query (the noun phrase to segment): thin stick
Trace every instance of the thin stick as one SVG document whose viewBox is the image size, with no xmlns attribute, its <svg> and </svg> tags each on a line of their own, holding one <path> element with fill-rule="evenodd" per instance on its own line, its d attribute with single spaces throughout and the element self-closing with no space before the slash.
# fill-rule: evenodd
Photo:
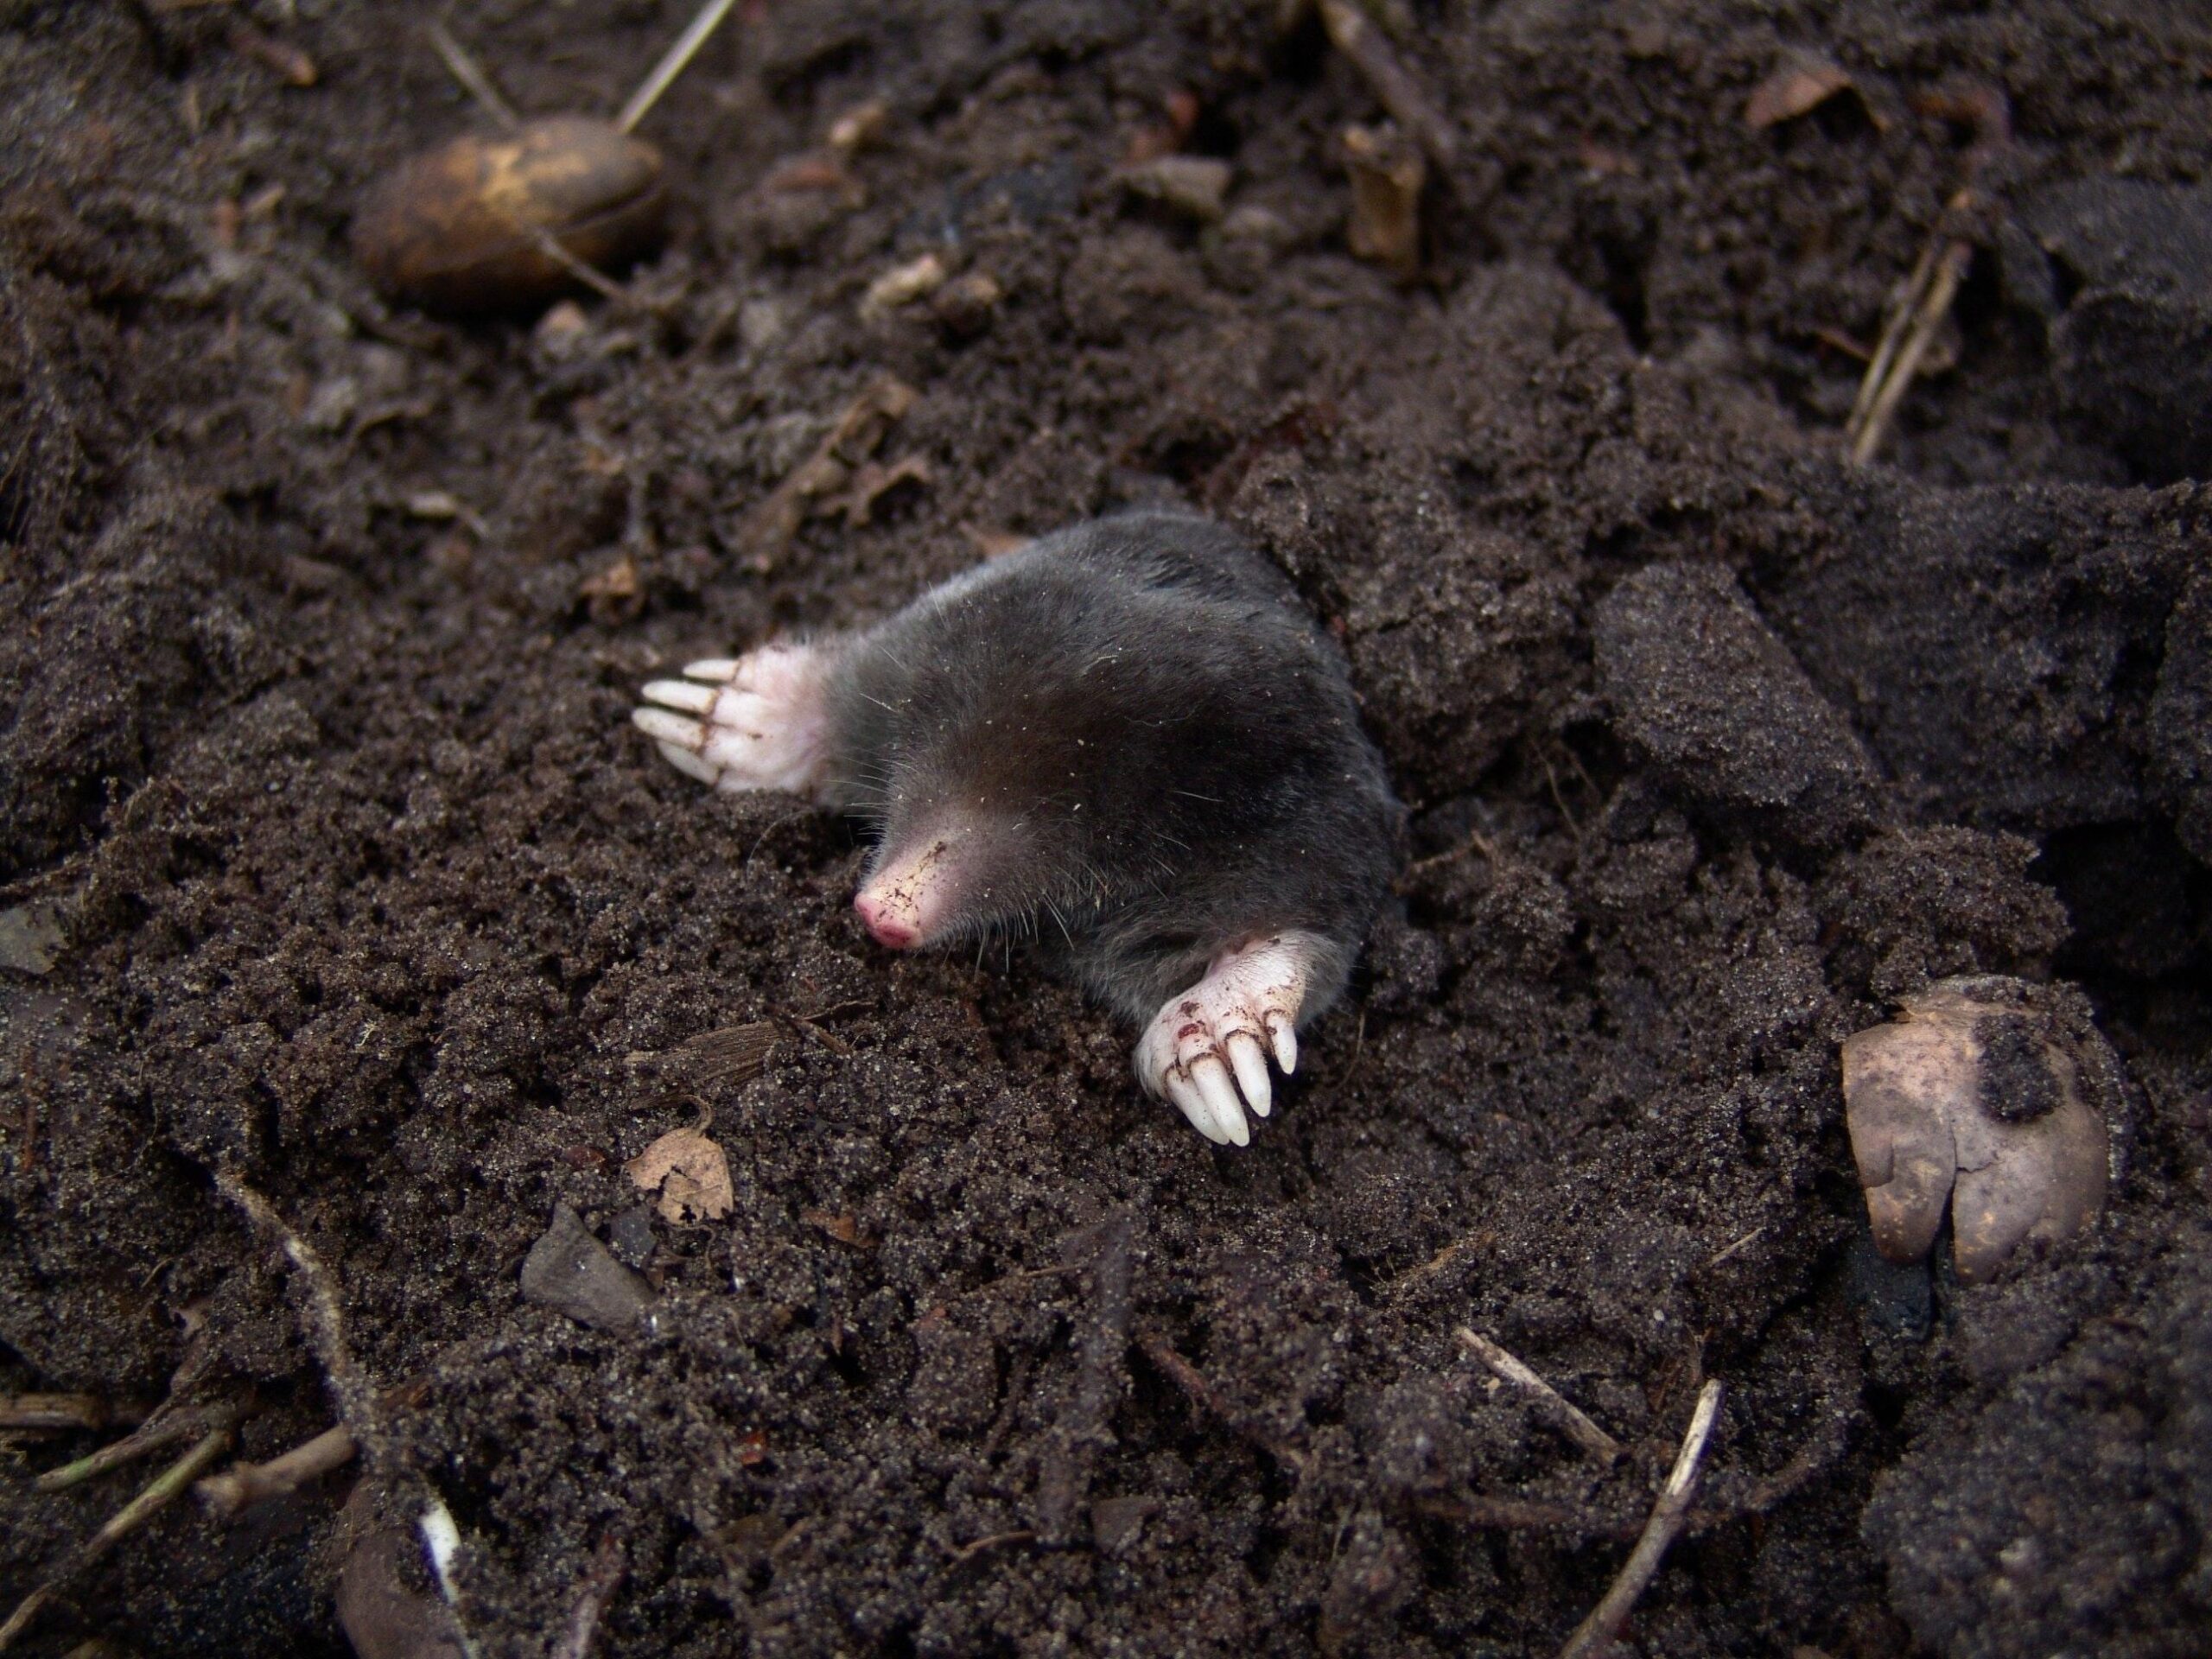
<svg viewBox="0 0 2212 1659">
<path fill-rule="evenodd" d="M 341 1420 L 359 1433 L 371 1429 L 378 1421 L 377 1398 L 346 1342 L 340 1300 L 334 1280 L 312 1245 L 286 1224 L 268 1199 L 227 1166 L 214 1173 L 218 1189 L 249 1217 L 257 1228 L 277 1241 L 307 1291 L 303 1334 L 323 1369 L 335 1397 Z"/>
<path fill-rule="evenodd" d="M 101 1396 L 87 1394 L 29 1393 L 0 1397 L 0 1431 L 98 1431 L 118 1421 L 133 1421 L 143 1413 L 113 1408 Z"/>
<path fill-rule="evenodd" d="M 1628 1539 L 1637 1536 L 1639 1530 L 1633 1522 L 1620 1526 L 1604 1517 L 1550 1502 L 1474 1493 L 1458 1499 L 1417 1498 L 1412 1506 L 1420 1514 L 1480 1529 L 1505 1530 L 1562 1530 L 1583 1536 Z"/>
<path fill-rule="evenodd" d="M 521 124 L 520 118 L 470 54 L 448 32 L 441 22 L 433 20 L 424 30 L 429 42 L 455 80 L 503 127 L 512 129 Z"/>
<path fill-rule="evenodd" d="M 678 39 L 655 66 L 623 108 L 614 124 L 625 134 L 632 131 L 683 70 L 732 9 L 735 0 L 709 0 Z"/>
<path fill-rule="evenodd" d="M 131 1433 L 68 1464 L 39 1475 L 34 1484 L 38 1491 L 48 1493 L 67 1490 L 168 1446 L 202 1435 L 216 1427 L 235 1425 L 240 1414 L 236 1407 L 226 1406 L 207 1410 L 194 1410 L 152 1419 Z"/>
<path fill-rule="evenodd" d="M 951 1554 L 956 1561 L 964 1561 L 986 1550 L 1004 1544 L 1032 1541 L 1036 1535 L 1033 1529 L 1022 1529 L 983 1536 L 952 1548 Z"/>
<path fill-rule="evenodd" d="M 78 1547 L 54 1574 L 34 1589 L 0 1627 L 0 1652 L 9 1649 L 67 1582 L 103 1558 L 114 1546 L 146 1525 L 188 1490 L 194 1479 L 225 1453 L 233 1440 L 233 1428 L 225 1424 L 208 1433 L 108 1521 L 88 1541 Z"/>
<path fill-rule="evenodd" d="M 1497 1237 L 1494 1229 L 1482 1228 L 1446 1244 L 1424 1263 L 1409 1269 L 1385 1287 L 1387 1293 L 1395 1298 L 1455 1264 L 1468 1254 L 1487 1247 Z"/>
<path fill-rule="evenodd" d="M 625 1575 L 626 1566 L 622 1544 L 610 1534 L 601 1538 L 592 1566 L 585 1576 L 562 1641 L 555 1651 L 552 1659 L 587 1659 L 605 1610 Z"/>
<path fill-rule="evenodd" d="M 1924 249 L 1885 318 L 1883 329 L 1865 370 L 1853 409 L 1846 422 L 1846 432 L 1855 441 L 1864 426 L 1880 389 L 1888 379 L 1905 329 L 1919 299 L 1924 296 L 1940 243 L 1932 239 Z"/>
<path fill-rule="evenodd" d="M 1244 1439 L 1301 1477 L 1308 1471 L 1311 1459 L 1302 1447 L 1280 1440 L 1233 1414 L 1206 1378 L 1162 1336 L 1147 1332 L 1136 1338 L 1136 1345 L 1161 1373 L 1182 1389 L 1195 1405 L 1235 1430 Z"/>
<path fill-rule="evenodd" d="M 1935 257 L 1927 293 L 1910 315 L 1909 326 L 1886 377 L 1875 391 L 1864 423 L 1853 442 L 1850 459 L 1854 466 L 1866 466 L 1878 448 L 1893 415 L 1949 308 L 1972 258 L 1972 244 L 1955 238 Z"/>
<path fill-rule="evenodd" d="M 1448 172 L 1458 161 L 1458 145 L 1451 123 L 1401 62 L 1389 44 L 1353 0 L 1319 0 L 1322 20 L 1332 43 L 1353 65 L 1391 116 L 1414 136 L 1440 167 Z"/>
<path fill-rule="evenodd" d="M 620 306 L 634 308 L 636 303 L 622 286 L 569 251 L 544 226 L 523 225 L 510 216 L 509 222 L 544 255 L 573 278 L 606 299 Z"/>
<path fill-rule="evenodd" d="M 1459 1344 L 1500 1378 L 1535 1394 L 1546 1403 L 1568 1435 L 1589 1454 L 1609 1465 L 1624 1454 L 1620 1443 L 1517 1357 L 1487 1338 L 1463 1325 L 1455 1333 Z"/>
<path fill-rule="evenodd" d="M 256 1503 L 289 1495 L 346 1464 L 354 1457 L 358 1447 L 352 1433 L 342 1423 L 263 1464 L 241 1463 L 198 1483 L 198 1496 L 207 1507 L 223 1519 L 232 1518 Z"/>
<path fill-rule="evenodd" d="M 1686 1523 L 1700 1474 L 1702 1463 L 1725 1393 L 1724 1383 L 1715 1378 L 1704 1384 L 1676 1460 L 1643 1532 L 1616 1580 L 1594 1610 L 1573 1633 L 1560 1650 L 1560 1659 L 1583 1659 L 1601 1650 L 1613 1640 L 1634 1605 L 1658 1570 L 1669 1548 Z"/>
<path fill-rule="evenodd" d="M 1716 1267 L 1736 1255 L 1762 1236 L 1765 1229 L 1762 1225 L 1754 1228 L 1732 1243 L 1711 1257 L 1705 1265 L 1707 1269 Z"/>
</svg>

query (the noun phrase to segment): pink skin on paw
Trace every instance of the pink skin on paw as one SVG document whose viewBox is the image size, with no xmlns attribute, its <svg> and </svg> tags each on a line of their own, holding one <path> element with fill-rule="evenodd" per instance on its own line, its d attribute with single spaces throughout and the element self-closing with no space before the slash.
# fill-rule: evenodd
<svg viewBox="0 0 2212 1659">
<path fill-rule="evenodd" d="M 1272 1109 L 1272 1088 L 1267 1066 L 1270 1053 L 1287 1076 L 1297 1062 L 1296 1022 L 1311 976 L 1311 965 L 1321 942 L 1308 934 L 1287 931 L 1253 940 L 1218 956 L 1199 982 L 1166 1003 L 1137 1045 L 1134 1060 L 1140 1082 L 1149 1093 L 1169 1099 L 1205 1136 L 1218 1144 L 1249 1144 L 1246 1110 L 1264 1118 Z"/>
<path fill-rule="evenodd" d="M 891 949 L 906 950 L 924 945 L 942 936 L 957 909 L 962 887 L 959 861 L 955 858 L 956 837 L 949 834 L 918 836 L 911 849 L 893 851 L 871 874 L 855 898 L 854 906 L 875 940 Z"/>
<path fill-rule="evenodd" d="M 765 645 L 738 659 L 707 659 L 686 665 L 683 680 L 652 682 L 642 689 L 645 703 L 632 711 L 633 722 L 653 739 L 665 759 L 687 774 L 728 792 L 777 789 L 818 798 L 829 718 L 824 692 L 829 655 L 813 645 Z"/>
</svg>

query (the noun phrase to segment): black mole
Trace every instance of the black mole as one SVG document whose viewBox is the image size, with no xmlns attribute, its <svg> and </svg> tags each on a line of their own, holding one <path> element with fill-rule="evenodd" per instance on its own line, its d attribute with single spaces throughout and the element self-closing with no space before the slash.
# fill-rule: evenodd
<svg viewBox="0 0 2212 1659">
<path fill-rule="evenodd" d="M 999 935 L 1025 936 L 1099 1000 L 1147 1027 L 1135 1056 L 1140 1080 L 1217 1142 L 1248 1141 L 1244 1109 L 1269 1111 L 1268 1054 L 1287 1072 L 1296 1065 L 1295 1027 L 1338 999 L 1392 872 L 1402 817 L 1377 752 L 1361 730 L 1344 659 L 1281 575 L 1224 528 L 1198 518 L 1145 512 L 1061 530 L 935 588 L 868 631 L 691 664 L 684 680 L 649 684 L 635 721 L 684 772 L 725 790 L 785 788 L 871 823 L 880 837 L 855 906 L 878 941 L 897 949 Z"/>
</svg>

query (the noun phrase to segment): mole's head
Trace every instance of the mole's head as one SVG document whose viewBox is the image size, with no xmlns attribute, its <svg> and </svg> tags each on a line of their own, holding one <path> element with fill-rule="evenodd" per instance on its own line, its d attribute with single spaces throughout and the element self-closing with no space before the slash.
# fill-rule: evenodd
<svg viewBox="0 0 2212 1659">
<path fill-rule="evenodd" d="M 910 949 L 1020 926 L 1065 884 L 1059 877 L 1078 854 L 1069 800 L 1032 795 L 1023 801 L 1007 791 L 971 785 L 965 788 L 902 791 L 906 798 L 894 801 L 854 906 L 876 941 L 893 949 Z"/>
<path fill-rule="evenodd" d="M 1115 776 L 1116 761 L 1092 721 L 1051 706 L 1053 699 L 1028 696 L 1014 706 L 967 707 L 957 721 L 912 721 L 881 759 L 882 784 L 863 809 L 879 823 L 881 835 L 854 906 L 877 942 L 893 949 L 908 949 L 1006 931 L 1028 931 L 1040 913 L 1058 913 L 1064 927 L 1073 922 L 1071 907 L 1089 905 L 1099 855 L 1111 849 L 1117 795 L 1127 785 Z"/>
</svg>

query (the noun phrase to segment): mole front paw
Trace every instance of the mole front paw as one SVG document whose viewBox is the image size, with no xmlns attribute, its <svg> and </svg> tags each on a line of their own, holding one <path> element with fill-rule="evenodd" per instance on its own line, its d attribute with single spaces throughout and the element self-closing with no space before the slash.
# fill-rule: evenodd
<svg viewBox="0 0 2212 1659">
<path fill-rule="evenodd" d="M 1246 1110 L 1264 1118 L 1273 1107 L 1268 1055 L 1287 1076 L 1297 1065 L 1296 1022 L 1310 976 L 1313 945 L 1303 934 L 1284 933 L 1255 941 L 1218 956 L 1202 981 L 1166 1003 L 1137 1046 L 1135 1059 L 1140 1082 L 1150 1093 L 1171 1100 L 1200 1133 L 1217 1144 L 1249 1144 Z"/>
<path fill-rule="evenodd" d="M 655 681 L 642 688 L 646 704 L 632 710 L 633 723 L 654 740 L 664 759 L 684 773 L 726 791 L 781 790 L 812 796 L 819 788 L 827 727 L 824 654 L 810 645 L 771 645 L 735 659 L 706 659 L 686 665 L 683 680 Z"/>
</svg>

